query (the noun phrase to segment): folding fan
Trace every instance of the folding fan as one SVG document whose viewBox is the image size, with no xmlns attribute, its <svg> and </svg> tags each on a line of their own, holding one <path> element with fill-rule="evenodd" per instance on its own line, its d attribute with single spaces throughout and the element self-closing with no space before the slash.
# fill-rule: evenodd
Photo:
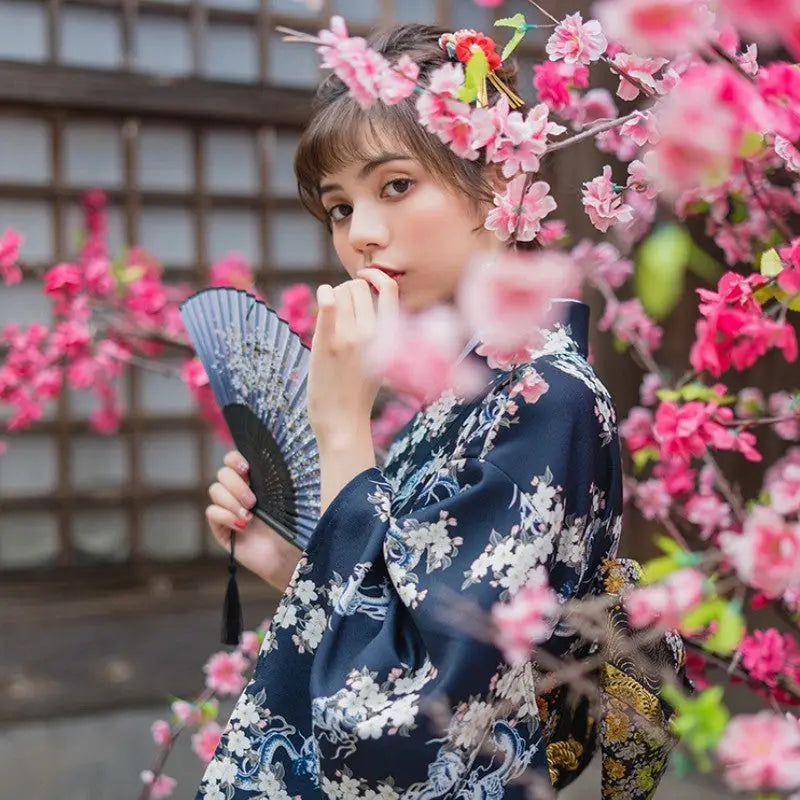
<svg viewBox="0 0 800 800">
<path fill-rule="evenodd" d="M 310 350 L 279 316 L 264 303 L 245 291 L 228 287 L 214 287 L 195 292 L 180 305 L 180 313 L 196 353 L 205 368 L 215 398 L 221 409 L 236 446 L 249 464 L 250 486 L 257 500 L 252 512 L 298 548 L 305 549 L 320 516 L 320 478 L 317 442 L 308 422 L 306 400 Z M 228 644 L 239 640 L 231 633 Z M 231 554 L 231 570 L 236 566 Z"/>
</svg>

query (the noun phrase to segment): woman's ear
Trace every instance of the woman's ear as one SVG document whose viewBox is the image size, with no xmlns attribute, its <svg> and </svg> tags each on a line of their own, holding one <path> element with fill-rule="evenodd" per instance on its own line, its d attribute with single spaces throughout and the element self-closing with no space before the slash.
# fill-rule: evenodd
<svg viewBox="0 0 800 800">
<path fill-rule="evenodd" d="M 503 194 L 506 190 L 509 179 L 505 178 L 502 173 L 502 164 L 496 163 L 490 163 L 484 167 L 484 175 L 486 180 L 494 192 Z"/>
</svg>

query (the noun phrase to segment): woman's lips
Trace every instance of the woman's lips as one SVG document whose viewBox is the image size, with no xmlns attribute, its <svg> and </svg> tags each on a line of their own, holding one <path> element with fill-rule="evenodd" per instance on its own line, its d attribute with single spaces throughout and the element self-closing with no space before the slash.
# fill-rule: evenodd
<svg viewBox="0 0 800 800">
<path fill-rule="evenodd" d="M 401 278 L 406 274 L 401 271 L 392 270 L 388 268 L 377 265 L 372 265 L 372 267 L 382 272 L 394 280 L 399 285 L 401 282 Z M 370 287 L 373 294 L 378 294 L 377 288 L 371 285 Z"/>
</svg>

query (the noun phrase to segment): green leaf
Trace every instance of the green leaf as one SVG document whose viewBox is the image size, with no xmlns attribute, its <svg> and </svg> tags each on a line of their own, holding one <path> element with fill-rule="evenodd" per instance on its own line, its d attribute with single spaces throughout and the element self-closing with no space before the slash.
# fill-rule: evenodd
<svg viewBox="0 0 800 800">
<path fill-rule="evenodd" d="M 656 320 L 662 320 L 669 315 L 683 294 L 685 273 L 692 245 L 691 237 L 684 226 L 674 223 L 659 226 L 643 241 L 637 250 L 634 289 L 646 312 Z"/>
<path fill-rule="evenodd" d="M 680 712 L 672 721 L 673 730 L 694 753 L 699 760 L 700 767 L 705 768 L 708 764 L 705 753 L 717 745 L 730 719 L 730 714 L 722 702 L 723 690 L 722 686 L 713 686 L 701 692 L 694 698 L 688 698 L 673 687 L 665 684 L 661 689 L 661 695 Z"/>
<path fill-rule="evenodd" d="M 747 202 L 742 197 L 740 193 L 734 192 L 729 195 L 729 209 L 726 220 L 732 224 L 739 224 L 745 221 L 749 218 L 749 210 Z"/>
<path fill-rule="evenodd" d="M 501 55 L 501 61 L 505 61 L 513 52 L 517 47 L 524 37 L 526 31 L 522 30 L 517 30 L 503 49 Z"/>
<path fill-rule="evenodd" d="M 693 242 L 690 251 L 689 257 L 687 263 L 687 268 L 696 275 L 712 284 L 716 284 L 719 279 L 725 270 L 722 264 Z"/>
<path fill-rule="evenodd" d="M 674 557 L 670 556 L 662 556 L 647 561 L 642 567 L 642 585 L 648 585 L 657 582 L 673 572 L 677 571 L 680 567 Z"/>
<path fill-rule="evenodd" d="M 632 455 L 632 459 L 635 471 L 638 473 L 642 471 L 647 464 L 651 461 L 660 461 L 660 452 L 657 447 L 651 446 L 641 448 Z"/>
<path fill-rule="evenodd" d="M 760 258 L 759 269 L 761 274 L 770 277 L 775 277 L 783 270 L 783 264 L 777 251 L 774 247 L 763 252 Z"/>
<path fill-rule="evenodd" d="M 682 628 L 688 631 L 693 631 L 705 627 L 712 621 L 719 618 L 723 613 L 727 605 L 725 601 L 717 597 L 702 602 L 684 615 L 681 621 Z"/>
<path fill-rule="evenodd" d="M 499 19 L 494 22 L 494 26 L 499 27 L 511 27 L 519 29 L 525 27 L 527 23 L 525 17 L 522 13 L 517 13 L 513 16 Z"/>
<path fill-rule="evenodd" d="M 663 534 L 656 534 L 654 537 L 654 541 L 659 548 L 666 554 L 676 556 L 684 552 L 683 548 L 672 538 Z"/>
<path fill-rule="evenodd" d="M 489 67 L 488 60 L 482 49 L 477 49 L 470 58 L 466 65 L 465 76 L 465 83 L 458 93 L 458 98 L 464 102 L 471 103 L 479 96 L 479 92 L 485 81 L 489 73 Z"/>
<path fill-rule="evenodd" d="M 719 614 L 717 628 L 713 633 L 703 644 L 704 649 L 719 655 L 728 655 L 735 651 L 741 641 L 746 629 L 745 621 L 741 612 L 741 601 L 735 599 L 727 603 Z"/>
</svg>

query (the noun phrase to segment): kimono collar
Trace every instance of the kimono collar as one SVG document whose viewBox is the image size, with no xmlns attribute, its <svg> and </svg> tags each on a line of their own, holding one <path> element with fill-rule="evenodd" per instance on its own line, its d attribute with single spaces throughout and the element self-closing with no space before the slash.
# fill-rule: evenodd
<svg viewBox="0 0 800 800">
<path fill-rule="evenodd" d="M 544 348 L 538 353 L 561 352 L 568 350 L 576 351 L 585 358 L 588 356 L 588 338 L 589 306 L 580 300 L 565 298 L 553 299 L 553 308 L 558 314 L 558 318 L 552 327 L 544 330 L 546 342 Z M 485 358 L 474 352 L 480 341 L 477 337 L 473 337 L 463 350 L 458 360 L 459 362 L 469 355 L 485 361 Z"/>
</svg>

